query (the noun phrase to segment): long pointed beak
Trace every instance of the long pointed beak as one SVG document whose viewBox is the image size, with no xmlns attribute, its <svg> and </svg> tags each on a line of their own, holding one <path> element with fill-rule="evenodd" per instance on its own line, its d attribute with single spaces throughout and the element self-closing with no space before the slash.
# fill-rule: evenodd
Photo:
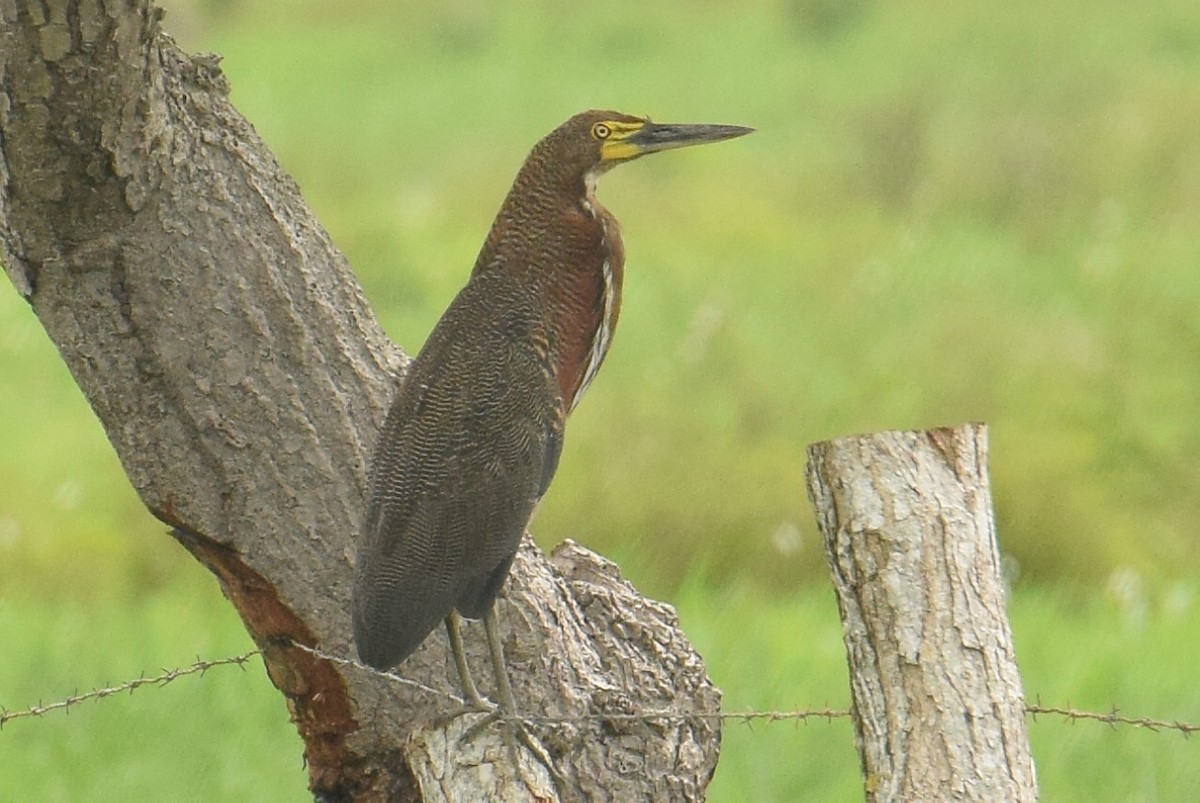
<svg viewBox="0 0 1200 803">
<path fill-rule="evenodd" d="M 729 125 L 689 124 L 663 124 L 648 122 L 644 127 L 626 139 L 625 143 L 632 145 L 637 149 L 638 155 L 736 138 L 754 132 L 753 128 Z"/>
</svg>

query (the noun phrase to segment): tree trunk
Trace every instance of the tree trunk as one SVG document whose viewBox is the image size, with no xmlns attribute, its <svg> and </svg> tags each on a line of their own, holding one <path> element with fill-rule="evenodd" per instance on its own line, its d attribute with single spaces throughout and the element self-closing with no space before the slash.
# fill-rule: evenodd
<svg viewBox="0 0 1200 803">
<path fill-rule="evenodd" d="M 849 663 L 855 729 L 868 801 L 1034 801 L 1038 793 L 1025 725 L 1025 706 L 1007 619 L 988 481 L 986 427 L 980 424 L 920 432 L 885 432 L 810 445 L 807 484 L 817 512 L 841 614 Z"/>
<path fill-rule="evenodd" d="M 256 134 L 227 101 L 228 88 L 213 56 L 188 58 L 159 29 L 159 10 L 138 0 L 0 2 L 0 260 L 18 292 L 29 302 L 94 408 L 141 499 L 187 549 L 214 572 L 263 653 L 270 678 L 285 696 L 303 740 L 312 791 L 326 800 L 696 799 L 702 796 L 718 757 L 719 731 L 714 719 L 604 720 L 603 715 L 668 709 L 715 713 L 720 699 L 668 606 L 639 597 L 611 563 L 574 545 L 561 546 L 549 560 L 526 538 L 498 611 L 520 713 L 574 719 L 569 724 L 535 723 L 528 728 L 544 755 L 521 749 L 519 772 L 496 725 L 459 741 L 458 737 L 480 715 L 456 716 L 456 677 L 443 636 L 436 634 L 399 669 L 428 690 L 296 647 L 307 644 L 334 656 L 350 657 L 349 581 L 370 449 L 406 357 L 385 338 L 347 265 Z M 481 627 L 468 626 L 471 665 L 488 667 Z M 487 669 L 475 673 L 489 692 Z"/>
</svg>

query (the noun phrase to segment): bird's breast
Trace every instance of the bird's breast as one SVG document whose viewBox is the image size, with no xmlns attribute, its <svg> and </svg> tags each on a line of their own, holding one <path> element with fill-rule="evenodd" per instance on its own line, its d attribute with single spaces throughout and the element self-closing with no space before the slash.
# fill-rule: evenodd
<svg viewBox="0 0 1200 803">
<path fill-rule="evenodd" d="M 558 341 L 557 358 L 557 378 L 567 410 L 574 409 L 593 380 L 608 351 L 619 315 L 623 280 L 624 252 L 619 227 L 614 217 L 596 203 L 586 200 L 568 214 L 567 225 L 577 237 L 570 238 L 580 244 L 576 253 L 557 269 L 550 304 Z"/>
</svg>

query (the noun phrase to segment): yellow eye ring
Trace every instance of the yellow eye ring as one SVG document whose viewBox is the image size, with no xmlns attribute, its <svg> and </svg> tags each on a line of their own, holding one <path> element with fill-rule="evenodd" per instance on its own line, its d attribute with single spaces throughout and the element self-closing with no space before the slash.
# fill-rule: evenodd
<svg viewBox="0 0 1200 803">
<path fill-rule="evenodd" d="M 593 125 L 591 133 L 596 139 L 603 140 L 608 138 L 611 134 L 611 128 L 604 123 L 597 123 Z"/>
</svg>

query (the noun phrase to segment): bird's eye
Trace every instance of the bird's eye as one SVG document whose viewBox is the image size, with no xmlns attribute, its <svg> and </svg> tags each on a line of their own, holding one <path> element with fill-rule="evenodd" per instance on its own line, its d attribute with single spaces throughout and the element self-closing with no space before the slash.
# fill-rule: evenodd
<svg viewBox="0 0 1200 803">
<path fill-rule="evenodd" d="M 603 140 L 608 138 L 611 134 L 611 130 L 609 126 L 603 123 L 596 123 L 592 128 L 592 134 L 596 139 Z"/>
</svg>

